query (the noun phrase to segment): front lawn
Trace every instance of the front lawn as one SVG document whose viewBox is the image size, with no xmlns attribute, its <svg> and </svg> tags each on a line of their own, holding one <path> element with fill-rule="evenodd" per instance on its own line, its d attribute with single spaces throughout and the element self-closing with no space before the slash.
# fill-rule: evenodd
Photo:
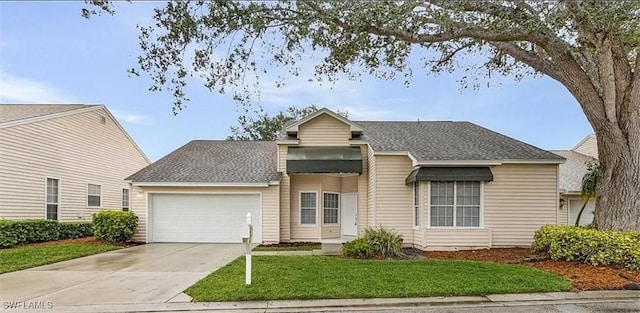
<svg viewBox="0 0 640 313">
<path fill-rule="evenodd" d="M 297 299 L 405 297 L 484 295 L 489 294 L 564 291 L 572 287 L 569 281 L 558 276 L 525 266 L 460 260 L 360 260 L 313 256 L 255 256 L 253 260 L 253 281 L 251 286 L 244 285 L 245 257 L 236 260 L 206 277 L 189 288 L 185 292 L 197 301 L 275 300 Z"/>
<path fill-rule="evenodd" d="M 19 246 L 6 249 L 0 249 L 0 274 L 29 268 L 81 257 L 113 250 L 121 248 L 115 245 L 108 244 L 89 238 L 81 238 L 83 239 L 65 240 Z"/>
</svg>

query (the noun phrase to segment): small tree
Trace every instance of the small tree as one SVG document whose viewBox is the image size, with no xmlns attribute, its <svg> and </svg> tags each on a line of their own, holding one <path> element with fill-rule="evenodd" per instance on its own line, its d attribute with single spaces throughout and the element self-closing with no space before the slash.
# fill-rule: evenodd
<svg viewBox="0 0 640 313">
<path fill-rule="evenodd" d="M 576 219 L 575 226 L 579 226 L 580 220 L 584 210 L 588 202 L 593 198 L 597 197 L 597 187 L 599 180 L 601 176 L 601 172 L 599 164 L 595 162 L 588 164 L 588 168 L 582 180 L 581 190 L 581 194 L 583 202 L 582 206 L 578 214 Z"/>
</svg>

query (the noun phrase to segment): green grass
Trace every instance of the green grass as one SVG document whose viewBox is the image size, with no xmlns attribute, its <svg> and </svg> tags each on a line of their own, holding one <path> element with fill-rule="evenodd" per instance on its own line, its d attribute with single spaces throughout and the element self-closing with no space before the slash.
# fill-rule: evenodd
<svg viewBox="0 0 640 313">
<path fill-rule="evenodd" d="M 253 260 L 253 281 L 251 286 L 244 285 L 244 257 L 238 259 L 206 277 L 189 288 L 185 292 L 197 301 L 277 300 L 297 299 L 358 298 L 484 295 L 488 294 L 563 291 L 571 288 L 570 281 L 555 275 L 525 266 L 460 260 L 360 260 L 313 256 L 255 256 Z"/>
<path fill-rule="evenodd" d="M 256 247 L 251 251 L 310 251 L 318 249 L 321 249 L 321 244 L 317 243 L 319 244 L 314 244 L 295 246 L 275 246 L 277 245 L 272 246 L 266 245 L 268 246 L 263 246 L 261 245 Z"/>
<path fill-rule="evenodd" d="M 121 248 L 119 246 L 98 242 L 91 242 L 87 243 L 66 243 L 40 244 L 20 246 L 0 250 L 0 274 L 29 268 L 81 257 L 113 250 Z"/>
</svg>

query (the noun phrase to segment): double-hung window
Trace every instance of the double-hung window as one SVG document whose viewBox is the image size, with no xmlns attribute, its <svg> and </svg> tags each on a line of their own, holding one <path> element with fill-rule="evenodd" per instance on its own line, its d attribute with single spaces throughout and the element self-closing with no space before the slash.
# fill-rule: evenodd
<svg viewBox="0 0 640 313">
<path fill-rule="evenodd" d="M 123 188 L 122 191 L 122 210 L 125 211 L 129 211 L 129 202 L 130 196 L 129 189 Z"/>
<path fill-rule="evenodd" d="M 47 178 L 46 181 L 46 219 L 54 220 L 58 220 L 59 202 L 59 179 Z"/>
<path fill-rule="evenodd" d="M 430 197 L 430 226 L 435 227 L 480 227 L 480 223 L 481 183 L 476 181 L 461 181 L 459 182 L 431 182 Z"/>
<path fill-rule="evenodd" d="M 317 196 L 316 192 L 300 192 L 300 225 L 316 225 Z"/>
<path fill-rule="evenodd" d="M 419 183 L 417 180 L 415 183 L 414 181 L 413 192 L 413 226 L 415 227 L 419 227 L 420 225 L 420 192 Z"/>
<path fill-rule="evenodd" d="M 323 195 L 323 224 L 338 224 L 339 218 L 339 194 L 335 193 L 325 192 Z"/>
<path fill-rule="evenodd" d="M 102 194 L 101 189 L 101 185 L 93 184 L 88 184 L 87 193 L 87 206 L 90 207 L 101 207 L 101 198 Z"/>
</svg>

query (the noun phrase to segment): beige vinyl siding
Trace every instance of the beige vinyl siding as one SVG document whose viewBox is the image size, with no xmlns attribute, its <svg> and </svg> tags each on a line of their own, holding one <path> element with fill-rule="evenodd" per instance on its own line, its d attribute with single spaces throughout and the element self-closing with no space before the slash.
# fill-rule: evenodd
<svg viewBox="0 0 640 313">
<path fill-rule="evenodd" d="M 342 122 L 327 114 L 322 114 L 300 125 L 298 133 L 299 143 L 300 146 L 348 146 L 351 137 L 350 126 Z"/>
<path fill-rule="evenodd" d="M 491 247 L 491 229 L 426 229 L 425 231 L 426 245 L 424 250 L 452 250 L 463 249 L 486 248 Z"/>
<path fill-rule="evenodd" d="M 281 174 L 280 187 L 280 212 L 279 216 L 280 220 L 280 241 L 289 241 L 291 238 L 291 227 L 290 202 L 290 196 L 291 192 L 290 185 L 291 182 L 290 177 L 286 172 L 286 158 L 288 150 L 288 146 L 284 145 L 278 145 L 278 170 Z"/>
<path fill-rule="evenodd" d="M 375 218 L 376 224 L 371 226 L 381 226 L 395 229 L 404 239 L 404 243 L 409 244 L 421 244 L 421 238 L 415 238 L 412 227 L 413 207 L 413 197 L 412 185 L 405 185 L 405 179 L 412 169 L 412 161 L 406 156 L 389 156 L 375 155 L 376 187 L 376 199 Z"/>
<path fill-rule="evenodd" d="M 90 220 L 92 214 L 100 208 L 87 208 L 87 187 L 88 183 L 101 185 L 102 196 L 101 201 L 103 208 L 121 209 L 122 188 L 128 188 L 128 183 L 123 179 L 149 164 L 142 154 L 103 108 L 0 129 L 0 218 L 11 219 L 36 219 L 45 218 L 45 191 L 46 177 L 60 179 L 60 197 L 59 214 L 60 220 L 69 221 Z M 105 124 L 101 124 L 101 116 L 106 118 Z"/>
<path fill-rule="evenodd" d="M 134 239 L 141 241 L 147 241 L 151 234 L 147 234 L 147 226 L 148 220 L 147 216 L 148 208 L 147 202 L 149 193 L 199 193 L 203 194 L 210 193 L 261 193 L 262 203 L 261 221 L 263 243 L 276 243 L 280 241 L 279 197 L 280 191 L 279 186 L 270 186 L 268 187 L 135 187 L 132 191 L 132 206 L 131 210 L 139 217 L 139 224 L 138 233 Z M 143 195 L 137 196 L 139 191 L 143 191 Z"/>
<path fill-rule="evenodd" d="M 343 177 L 341 181 L 341 188 L 340 192 L 345 193 L 357 193 L 358 191 L 358 176 L 346 176 L 348 177 Z"/>
<path fill-rule="evenodd" d="M 376 224 L 375 214 L 376 202 L 376 180 L 377 174 L 374 152 L 372 148 L 368 145 L 367 158 L 368 163 L 367 170 L 368 168 L 367 189 L 367 209 L 366 207 L 367 216 L 366 220 L 364 219 L 359 219 L 366 221 L 368 226 L 375 226 Z"/>
<path fill-rule="evenodd" d="M 361 234 L 364 228 L 371 226 L 368 222 L 369 217 L 368 198 L 369 197 L 368 184 L 369 169 L 368 160 L 368 147 L 365 145 L 361 145 L 361 153 L 363 165 L 363 173 L 358 176 L 358 183 L 357 187 L 358 193 L 358 214 L 357 221 L 358 225 L 357 229 L 359 234 Z"/>
<path fill-rule="evenodd" d="M 492 246 L 530 246 L 534 232 L 541 226 L 547 224 L 555 224 L 558 219 L 557 212 L 558 208 L 557 177 L 558 165 L 541 165 L 528 164 L 521 165 L 511 164 L 491 167 L 495 181 L 484 184 L 484 227 L 492 230 Z"/>
<path fill-rule="evenodd" d="M 321 222 L 320 218 L 321 202 L 320 176 L 312 175 L 292 175 L 290 178 L 291 191 L 290 196 L 290 217 L 291 241 L 316 240 L 320 240 L 320 228 Z M 311 192 L 316 192 L 317 196 L 316 207 L 316 225 L 300 225 L 300 191 Z"/>
<path fill-rule="evenodd" d="M 572 150 L 576 152 L 590 156 L 597 159 L 598 157 L 598 153 L 597 140 L 595 135 L 590 135 L 587 137 L 580 143 L 575 147 Z"/>
</svg>

